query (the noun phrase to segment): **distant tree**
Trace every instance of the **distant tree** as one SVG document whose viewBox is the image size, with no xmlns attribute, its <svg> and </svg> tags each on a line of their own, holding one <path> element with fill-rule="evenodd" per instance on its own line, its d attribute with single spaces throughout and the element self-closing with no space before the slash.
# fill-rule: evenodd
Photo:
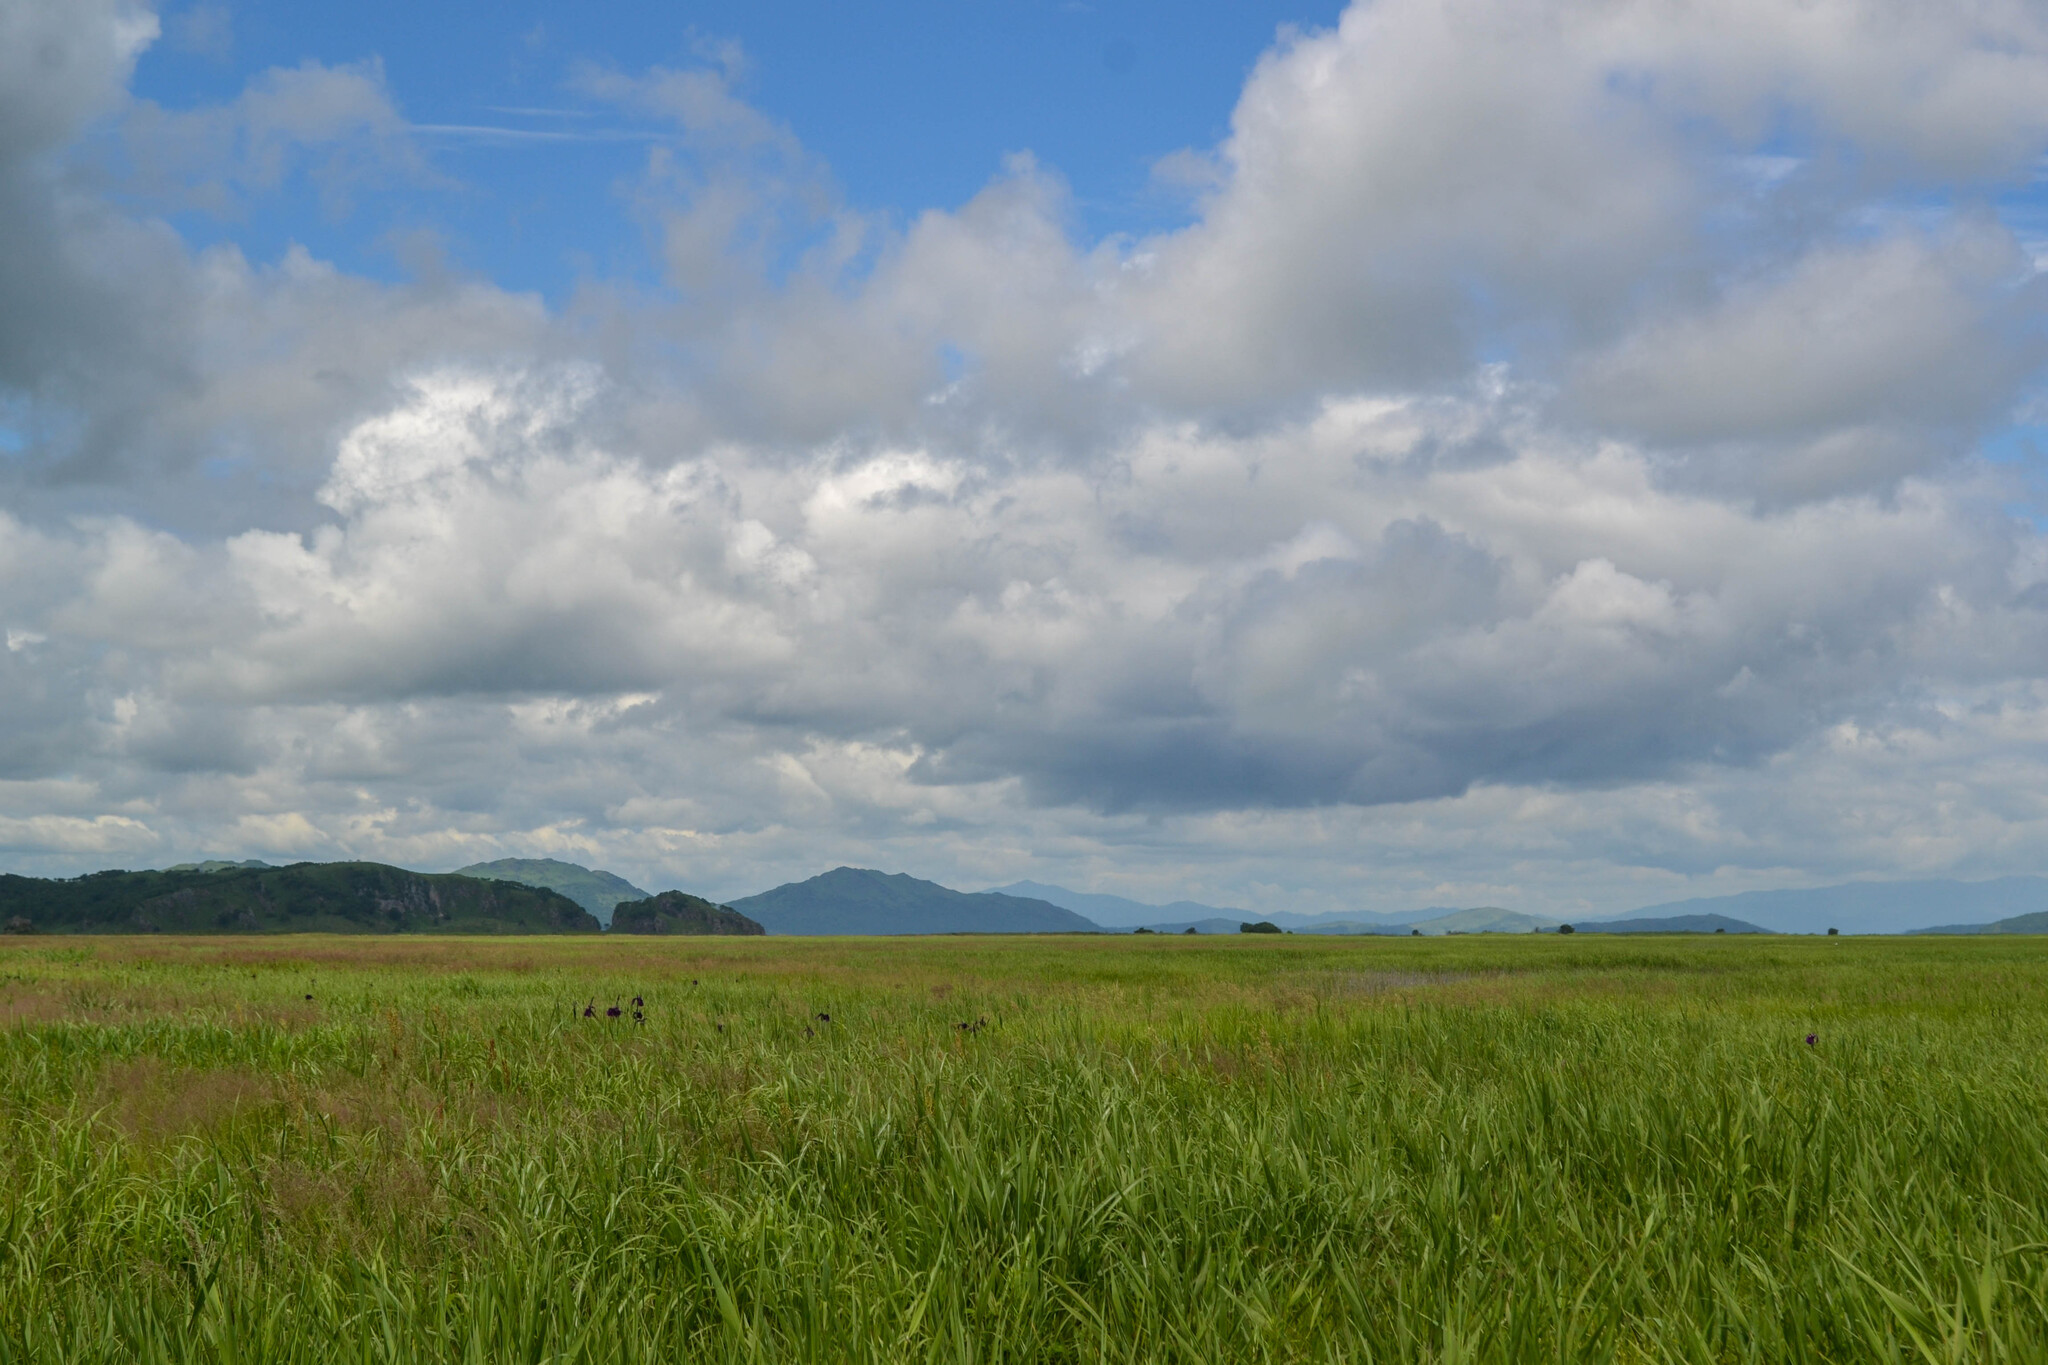
<svg viewBox="0 0 2048 1365">
<path fill-rule="evenodd" d="M 1726 932 L 1725 927 L 1718 926 L 1713 930 L 1717 934 L 1723 934 Z"/>
<path fill-rule="evenodd" d="M 1830 927 L 1827 931 L 1827 936 L 1838 936 L 1840 931 L 1835 927 Z"/>
<path fill-rule="evenodd" d="M 1149 935 L 1155 933 L 1150 928 L 1140 926 L 1133 932 L 1138 935 Z"/>
<path fill-rule="evenodd" d="M 1567 923 L 1559 926 L 1557 932 L 1561 934 L 1571 934 L 1575 932 L 1574 927 Z"/>
<path fill-rule="evenodd" d="M 1239 927 L 1239 933 L 1252 933 L 1277 934 L 1282 932 L 1279 926 L 1265 921 L 1254 923 L 1241 923 Z"/>
<path fill-rule="evenodd" d="M 1184 935 L 1194 935 L 1198 933 L 1198 930 L 1192 924 L 1182 931 Z"/>
<path fill-rule="evenodd" d="M 1411 928 L 1411 936 L 1422 936 L 1419 928 Z"/>
</svg>

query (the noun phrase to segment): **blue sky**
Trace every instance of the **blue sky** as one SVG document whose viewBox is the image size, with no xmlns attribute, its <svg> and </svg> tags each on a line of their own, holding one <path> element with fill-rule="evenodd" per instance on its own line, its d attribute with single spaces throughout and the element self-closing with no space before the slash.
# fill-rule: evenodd
<svg viewBox="0 0 2048 1365">
<path fill-rule="evenodd" d="M 646 234 L 617 205 L 653 145 L 673 141 L 673 129 L 589 96 L 577 76 L 591 67 L 622 71 L 732 63 L 737 93 L 786 126 L 827 167 L 852 205 L 902 216 L 963 203 L 1000 172 L 1006 155 L 1030 151 L 1071 185 L 1073 230 L 1085 237 L 1150 232 L 1188 219 L 1188 191 L 1155 181 L 1153 164 L 1171 152 L 1220 142 L 1244 78 L 1284 26 L 1327 27 L 1342 8 L 1325 0 L 1089 3 L 613 4 L 368 3 L 329 7 L 255 2 L 166 6 L 165 35 L 137 65 L 134 92 L 174 109 L 230 100 L 255 76 L 273 67 L 378 62 L 403 116 L 419 127 L 435 176 L 353 192 L 345 211 L 323 204 L 317 188 L 301 181 L 227 219 L 188 211 L 173 218 L 192 241 L 234 240 L 254 257 L 273 258 L 294 240 L 366 274 L 389 276 L 405 269 L 393 239 L 423 229 L 442 235 L 451 264 L 560 301 L 579 277 L 647 274 Z"/>
<path fill-rule="evenodd" d="M 2048 545 L 2040 509 L 2048 323 L 2048 15 L 2031 1 L 1365 0 L 1357 4 L 541 7 L 0 0 L 0 648 L 0 867 L 50 873 L 208 857 L 375 858 L 423 868 L 548 855 L 726 899 L 846 862 L 981 887 L 1029 879 L 1152 900 L 1330 911 L 1486 903 L 1570 916 L 1765 886 L 2048 872 Z"/>
</svg>

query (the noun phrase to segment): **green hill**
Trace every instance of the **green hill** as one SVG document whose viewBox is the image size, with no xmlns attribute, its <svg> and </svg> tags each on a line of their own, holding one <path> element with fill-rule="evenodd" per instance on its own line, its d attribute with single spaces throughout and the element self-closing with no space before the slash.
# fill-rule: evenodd
<svg viewBox="0 0 2048 1365">
<path fill-rule="evenodd" d="M 965 893 L 901 874 L 841 867 L 803 882 L 789 884 L 732 903 L 732 907 L 763 925 L 770 934 L 816 935 L 827 934 L 873 935 L 969 933 L 1051 933 L 1100 932 L 1100 927 L 1079 915 L 1042 901 L 990 892 Z"/>
<path fill-rule="evenodd" d="M 536 859 L 507 858 L 458 868 L 456 875 L 493 879 L 554 890 L 570 898 L 597 917 L 601 924 L 610 924 L 616 904 L 628 900 L 645 900 L 653 894 L 608 871 L 596 870 L 550 858 Z"/>
<path fill-rule="evenodd" d="M 732 909 L 680 891 L 671 890 L 649 898 L 621 903 L 616 907 L 609 932 L 632 934 L 759 935 L 766 932 L 762 925 Z"/>
<path fill-rule="evenodd" d="M 63 881 L 0 874 L 0 922 L 13 932 L 222 934 L 291 932 L 541 934 L 599 932 L 597 920 L 569 898 L 551 890 L 454 874 L 423 874 L 374 863 L 354 862 L 198 871 L 106 871 Z"/>
<path fill-rule="evenodd" d="M 2048 934 L 2048 912 L 2034 912 L 1985 924 L 1951 925 L 1907 931 L 1914 934 L 1971 935 L 1994 934 Z"/>
</svg>

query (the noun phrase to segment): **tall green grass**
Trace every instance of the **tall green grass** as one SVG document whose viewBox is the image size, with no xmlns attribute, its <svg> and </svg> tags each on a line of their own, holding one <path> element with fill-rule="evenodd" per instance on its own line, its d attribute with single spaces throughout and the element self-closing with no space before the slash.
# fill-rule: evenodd
<svg viewBox="0 0 2048 1365">
<path fill-rule="evenodd" d="M 1258 940 L 456 942 L 361 940 L 27 942 L 0 950 L 0 1359 L 108 1361 L 1849 1361 L 2048 1361 L 2048 945 L 2013 940 L 1573 942 L 1552 937 L 1340 942 Z"/>
</svg>

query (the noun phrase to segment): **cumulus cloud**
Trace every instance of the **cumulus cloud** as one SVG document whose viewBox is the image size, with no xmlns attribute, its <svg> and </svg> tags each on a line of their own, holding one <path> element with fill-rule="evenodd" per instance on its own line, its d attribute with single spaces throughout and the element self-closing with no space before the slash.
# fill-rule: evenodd
<svg viewBox="0 0 2048 1365">
<path fill-rule="evenodd" d="M 1796 248 L 1801 232 L 1868 205 L 1874 178 L 1894 187 L 2025 176 L 2047 129 L 2048 32 L 2035 9 L 2017 2 L 1934 8 L 1907 3 L 1579 5 L 1384 0 L 1352 6 L 1335 32 L 1305 36 L 1268 54 L 1250 80 L 1221 153 L 1225 170 L 1197 225 L 1158 243 L 1133 304 L 1148 333 L 1144 372 L 1181 401 L 1258 400 L 1279 392 L 1437 380 L 1508 344 L 1539 370 L 1560 345 L 1629 325 L 1643 306 L 1672 307 L 1728 270 Z M 1790 136 L 1804 157 L 1763 196 L 1742 182 L 1746 158 Z"/>
<path fill-rule="evenodd" d="M 1705 309 L 1659 318 L 1583 363 L 1575 387 L 1594 420 L 1670 449 L 1699 451 L 1737 487 L 1808 497 L 1847 487 L 1872 487 L 1962 453 L 1982 426 L 2009 413 L 2043 362 L 2041 281 L 2008 232 L 1974 221 L 1935 241 L 1904 234 L 1869 242 L 1817 246 L 1776 279 L 1744 281 Z"/>
<path fill-rule="evenodd" d="M 166 226 L 98 199 L 62 162 L 97 119 L 181 149 L 180 185 L 230 206 L 298 174 L 402 173 L 432 184 L 375 66 L 277 70 L 220 108 L 155 111 L 123 94 L 147 14 L 6 0 L 0 20 L 90 70 L 0 166 L 1 205 L 43 264 L 0 280 L 0 383 L 46 435 L 9 461 L 0 536 L 0 834 L 24 867 L 75 868 L 102 854 L 370 855 L 435 866 L 506 853 L 553 854 L 731 895 L 843 860 L 992 883 L 1028 873 L 1137 894 L 1377 908 L 1483 898 L 1570 911 L 1843 873 L 2032 870 L 2048 720 L 2048 553 L 2003 470 L 1973 452 L 2041 382 L 2041 287 L 1992 198 L 2044 150 L 2048 37 L 2027 5 L 1367 3 L 1265 55 L 1205 168 L 1193 222 L 1144 240 L 1076 241 L 1058 171 L 1018 154 L 969 202 L 897 217 L 849 206 L 791 129 L 745 104 L 731 52 L 695 69 L 581 72 L 579 89 L 673 124 L 625 196 L 649 227 L 661 288 L 598 279 L 561 312 L 477 280 L 377 284 L 294 251 L 270 263 L 185 248 Z M 42 67 L 0 66 L 0 100 L 33 98 Z"/>
</svg>

